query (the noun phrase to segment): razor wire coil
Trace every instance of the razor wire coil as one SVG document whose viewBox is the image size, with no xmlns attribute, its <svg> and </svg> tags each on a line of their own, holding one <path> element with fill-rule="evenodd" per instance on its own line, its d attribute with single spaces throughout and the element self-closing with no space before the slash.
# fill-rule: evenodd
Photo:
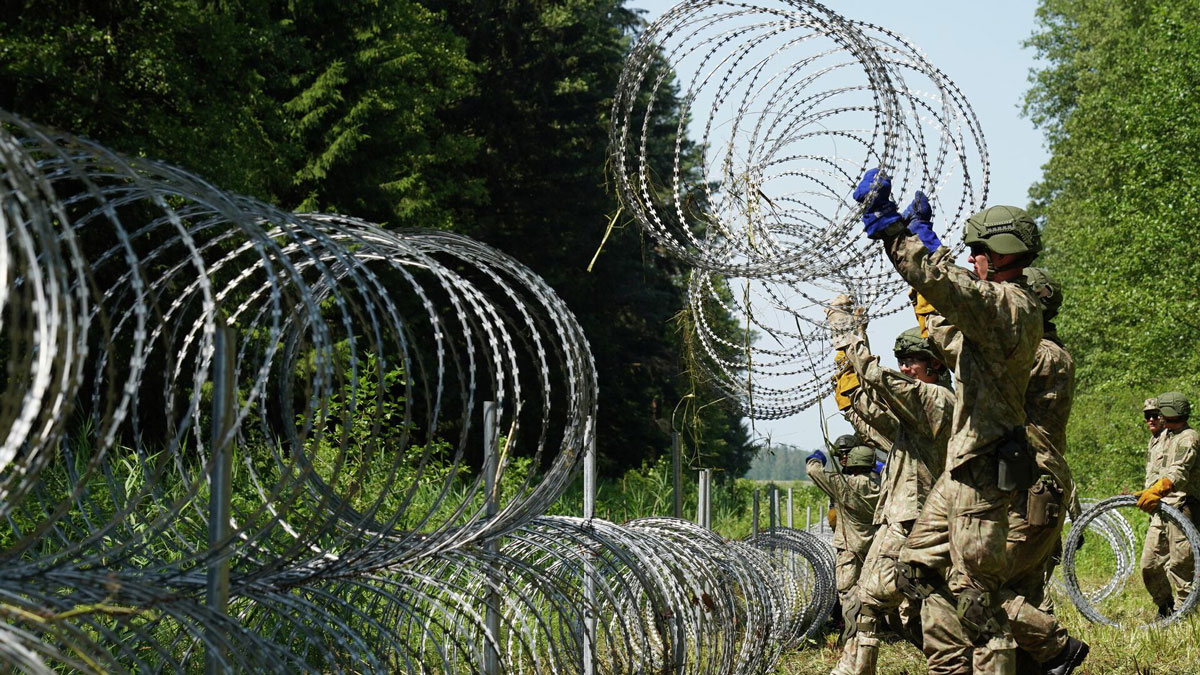
<svg viewBox="0 0 1200 675">
<path fill-rule="evenodd" d="M 867 321 L 902 309 L 904 285 L 877 247 L 858 233 L 862 208 L 849 195 L 867 168 L 884 167 L 890 175 L 896 200 L 907 199 L 919 188 L 931 198 L 944 229 L 943 241 L 957 251 L 962 247 L 955 225 L 984 206 L 988 174 L 987 150 L 977 117 L 959 88 L 906 39 L 882 27 L 844 18 L 819 3 L 797 0 L 752 3 L 701 0 L 679 3 L 641 32 L 627 60 L 613 105 L 609 148 L 621 205 L 666 253 L 692 267 L 688 309 L 695 329 L 697 362 L 723 392 L 740 402 L 750 418 L 778 419 L 806 409 L 824 394 L 833 366 L 823 312 L 832 296 L 847 292 Z M 723 312 L 738 318 L 741 329 L 762 335 L 757 342 L 731 341 L 718 318 Z M 675 129 L 673 151 L 657 146 L 652 135 L 664 127 Z M 663 115 L 676 102 L 677 113 Z"/>
<path fill-rule="evenodd" d="M 1093 622 L 1121 628 L 1120 623 L 1104 615 L 1096 606 L 1100 600 L 1091 600 L 1081 589 L 1075 565 L 1076 557 L 1085 532 L 1093 521 L 1118 508 L 1137 507 L 1137 497 L 1130 495 L 1119 495 L 1098 502 L 1082 514 L 1079 519 L 1072 527 L 1064 545 L 1062 565 L 1064 581 L 1067 589 L 1068 596 L 1083 615 Z M 1187 539 L 1194 559 L 1200 549 L 1200 532 L 1183 512 L 1166 504 L 1160 504 L 1157 514 L 1177 527 Z M 1170 615 L 1137 627 L 1152 628 L 1172 624 L 1193 611 L 1200 600 L 1200 588 L 1194 586 L 1184 600 Z"/>
<path fill-rule="evenodd" d="M 584 641 L 591 640 L 595 672 L 649 672 L 682 667 L 700 673 L 761 672 L 818 626 L 833 567 L 793 534 L 768 543 L 730 542 L 682 520 L 650 519 L 622 526 L 604 521 L 542 516 L 573 478 L 590 438 L 598 385 L 587 340 L 570 311 L 544 281 L 505 254 L 451 232 L 389 231 L 349 216 L 290 213 L 222 191 L 175 167 L 130 157 L 0 112 L 0 325 L 11 359 L 0 414 L 0 505 L 10 527 L 0 533 L 0 656 L 28 672 L 184 671 L 200 657 L 220 670 L 244 672 L 483 672 L 584 672 Z M 230 371 L 238 389 L 229 432 L 211 434 L 217 334 L 227 324 L 237 337 Z M 210 476 L 226 443 L 235 466 L 229 534 L 209 538 Z M 496 402 L 497 507 L 488 508 L 478 420 L 484 400 Z M 225 610 L 205 601 L 206 572 L 228 559 L 231 597 Z"/>
</svg>

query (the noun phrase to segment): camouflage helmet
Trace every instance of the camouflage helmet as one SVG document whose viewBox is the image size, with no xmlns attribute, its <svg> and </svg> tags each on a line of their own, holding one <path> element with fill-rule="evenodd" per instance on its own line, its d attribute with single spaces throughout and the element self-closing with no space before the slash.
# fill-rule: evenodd
<svg viewBox="0 0 1200 675">
<path fill-rule="evenodd" d="M 1188 417 L 1190 413 L 1190 403 L 1184 394 L 1173 391 L 1161 394 L 1157 397 L 1158 405 L 1158 409 L 1165 418 Z"/>
<path fill-rule="evenodd" d="M 834 447 L 840 452 L 844 452 L 861 444 L 856 434 L 846 434 L 838 437 L 834 442 Z"/>
<path fill-rule="evenodd" d="M 873 449 L 864 445 L 857 445 L 850 450 L 848 457 L 844 463 L 844 468 L 866 467 L 873 468 L 875 464 L 875 453 Z"/>
<path fill-rule="evenodd" d="M 1049 319 L 1056 315 L 1063 302 L 1063 296 L 1060 284 L 1045 268 L 1035 267 L 1024 268 L 1024 276 L 1027 283 L 1038 297 L 1042 305 L 1045 318 Z"/>
<path fill-rule="evenodd" d="M 990 207 L 968 218 L 964 228 L 964 243 L 968 246 L 979 246 L 998 254 L 1013 254 L 1030 253 L 1036 255 L 1041 249 L 1041 238 L 1033 218 L 1024 210 L 1014 206 L 999 205 Z"/>
<path fill-rule="evenodd" d="M 1143 412 L 1159 412 L 1159 408 L 1158 399 L 1154 397 L 1145 399 L 1143 406 Z"/>
<path fill-rule="evenodd" d="M 931 341 L 927 337 L 922 337 L 920 327 L 914 327 L 903 332 L 897 336 L 894 345 L 894 354 L 897 359 L 907 356 L 917 356 L 936 361 L 940 361 L 933 350 Z"/>
</svg>

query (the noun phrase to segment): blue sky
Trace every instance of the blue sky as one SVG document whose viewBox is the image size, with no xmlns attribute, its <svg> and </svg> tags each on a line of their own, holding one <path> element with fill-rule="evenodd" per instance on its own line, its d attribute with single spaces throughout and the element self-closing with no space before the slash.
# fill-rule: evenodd
<svg viewBox="0 0 1200 675">
<path fill-rule="evenodd" d="M 1033 51 L 1021 45 L 1034 32 L 1036 3 L 1032 0 L 992 3 L 934 0 L 909 3 L 883 3 L 876 0 L 832 0 L 823 4 L 845 17 L 877 24 L 905 36 L 955 82 L 974 108 L 987 142 L 991 175 L 988 203 L 1027 204 L 1029 187 L 1040 178 L 1042 165 L 1048 159 L 1042 133 L 1019 113 L 1025 92 L 1029 87 L 1029 71 L 1036 66 Z M 823 445 L 816 406 L 784 420 L 754 422 L 756 436 L 769 436 L 773 442 L 813 448 Z M 871 330 L 874 345 L 889 346 L 895 334 L 909 327 L 908 317 L 882 321 Z M 632 0 L 628 6 L 646 10 L 645 18 L 651 22 L 676 3 L 660 0 Z M 835 413 L 831 395 L 824 405 L 831 437 L 851 430 Z M 892 366 L 890 353 L 884 353 L 884 363 Z"/>
</svg>

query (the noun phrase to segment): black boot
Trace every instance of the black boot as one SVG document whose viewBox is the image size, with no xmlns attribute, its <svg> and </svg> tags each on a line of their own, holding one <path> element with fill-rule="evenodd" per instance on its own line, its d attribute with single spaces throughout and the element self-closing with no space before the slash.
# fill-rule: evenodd
<svg viewBox="0 0 1200 675">
<path fill-rule="evenodd" d="M 1088 644 L 1073 637 L 1068 636 L 1068 643 L 1059 654 L 1049 661 L 1043 664 L 1044 672 L 1048 675 L 1068 675 L 1083 662 L 1090 650 Z"/>
<path fill-rule="evenodd" d="M 1167 603 L 1158 606 L 1156 618 L 1159 619 L 1164 619 L 1168 617 L 1174 613 L 1174 609 L 1173 604 Z"/>
</svg>

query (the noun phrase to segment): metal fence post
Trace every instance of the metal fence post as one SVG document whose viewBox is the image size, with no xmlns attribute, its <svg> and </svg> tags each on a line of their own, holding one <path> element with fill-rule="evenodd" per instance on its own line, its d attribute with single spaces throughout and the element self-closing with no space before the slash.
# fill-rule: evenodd
<svg viewBox="0 0 1200 675">
<path fill-rule="evenodd" d="M 592 675 L 595 671 L 595 652 L 597 621 L 596 609 L 594 555 L 590 553 L 584 559 L 584 604 L 583 617 L 584 623 L 582 651 L 583 675 Z M 596 452 L 594 419 L 589 415 L 585 429 L 584 482 L 584 506 L 583 513 L 585 520 L 594 518 L 596 486 Z M 676 500 L 678 505 L 678 485 L 676 491 Z"/>
<path fill-rule="evenodd" d="M 757 536 L 759 532 L 759 521 L 760 499 L 760 491 L 757 487 L 753 492 L 752 529 L 753 536 Z"/>
<path fill-rule="evenodd" d="M 681 456 L 681 444 L 680 437 L 678 432 L 672 432 L 672 439 L 673 488 L 673 514 L 675 518 L 682 519 L 682 479 Z"/>
<path fill-rule="evenodd" d="M 208 544 L 211 552 L 227 544 L 230 528 L 232 466 L 231 456 L 232 434 L 237 409 L 236 386 L 234 375 L 234 335 L 219 314 L 215 319 L 216 327 L 213 344 L 212 371 L 212 412 L 211 445 L 212 459 L 210 479 Z M 230 561 L 227 553 L 222 553 L 208 563 L 206 598 L 208 607 L 221 615 L 227 615 L 230 590 Z M 231 666 L 222 647 L 226 639 L 209 628 L 206 655 L 206 672 L 211 674 L 231 672 Z"/>
<path fill-rule="evenodd" d="M 772 486 L 769 493 L 768 505 L 770 510 L 769 521 L 769 531 L 772 536 L 775 534 L 778 520 L 778 487 Z"/>
<path fill-rule="evenodd" d="M 787 495 L 787 513 L 786 524 L 789 529 L 793 528 L 793 488 L 788 488 Z"/>
<path fill-rule="evenodd" d="M 497 513 L 499 505 L 498 464 L 498 440 L 496 428 L 496 415 L 497 407 L 495 401 L 488 401 L 483 404 L 484 426 L 484 440 L 485 515 L 490 519 Z M 500 597 L 494 586 L 489 586 L 485 602 L 485 626 L 489 639 L 483 646 L 483 675 L 499 675 L 500 614 L 499 609 Z M 493 553 L 498 550 L 497 542 L 493 539 L 484 544 L 484 549 Z"/>
<path fill-rule="evenodd" d="M 697 524 L 707 529 L 711 529 L 711 480 L 711 469 L 700 469 L 698 477 L 698 493 Z"/>
</svg>

